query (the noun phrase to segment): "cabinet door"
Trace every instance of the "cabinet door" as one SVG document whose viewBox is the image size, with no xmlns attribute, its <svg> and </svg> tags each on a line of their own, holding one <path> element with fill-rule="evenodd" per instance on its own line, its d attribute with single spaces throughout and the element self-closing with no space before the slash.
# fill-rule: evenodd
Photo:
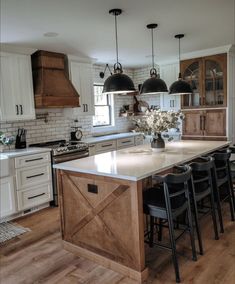
<svg viewBox="0 0 235 284">
<path fill-rule="evenodd" d="M 1 104 L 0 119 L 4 121 L 24 120 L 29 119 L 34 119 L 35 117 L 34 101 L 32 79 L 31 62 L 29 56 L 15 54 L 1 53 Z"/>
<path fill-rule="evenodd" d="M 15 193 L 13 181 L 13 177 L 6 177 L 0 179 L 0 218 L 8 216 L 13 214 L 16 212 Z"/>
<path fill-rule="evenodd" d="M 201 111 L 185 111 L 184 113 L 185 117 L 183 121 L 183 128 L 182 126 L 184 136 L 188 135 L 191 136 L 203 136 L 203 112 Z"/>
<path fill-rule="evenodd" d="M 196 58 L 198 59 L 193 59 L 189 60 L 181 61 L 181 67 L 182 78 L 191 85 L 193 92 L 193 94 L 189 95 L 183 95 L 182 97 L 181 104 L 182 108 L 187 108 L 198 107 L 202 106 L 203 102 L 202 101 L 202 90 L 203 92 L 202 85 L 202 74 L 203 76 L 202 69 L 202 58 Z"/>
<path fill-rule="evenodd" d="M 171 84 L 177 80 L 179 71 L 179 65 L 178 63 L 176 64 L 169 64 L 160 66 L 160 69 L 161 79 L 163 79 L 167 85 L 169 91 Z M 160 101 L 160 106 L 162 110 L 176 110 L 180 109 L 180 96 L 174 95 L 165 94 L 161 94 Z"/>
<path fill-rule="evenodd" d="M 204 113 L 204 135 L 207 136 L 226 136 L 226 110 L 224 109 L 215 109 L 211 110 L 206 110 Z"/>
<path fill-rule="evenodd" d="M 226 106 L 227 81 L 227 58 L 226 54 L 218 54 L 220 55 L 209 56 L 204 58 L 205 74 L 203 84 L 204 91 L 203 104 L 206 106 Z"/>
<path fill-rule="evenodd" d="M 15 68 L 14 59 L 13 57 L 6 54 L 1 54 L 0 61 L 0 70 L 1 84 L 0 103 L 1 101 L 0 108 L 0 119 L 3 120 L 17 120 L 17 119 L 19 115 L 19 108 L 16 93 L 17 95 L 17 88 L 15 84 L 14 85 L 15 72 Z"/>
<path fill-rule="evenodd" d="M 18 89 L 19 97 L 18 95 L 19 115 L 19 119 L 23 120 L 23 119 L 27 120 L 28 119 L 34 119 L 35 117 L 34 98 L 33 89 L 32 76 L 31 61 L 29 56 L 24 56 L 26 55 L 20 56 L 17 56 L 17 61 L 16 65 L 17 77 L 16 81 L 18 82 Z"/>
<path fill-rule="evenodd" d="M 70 77 L 73 84 L 80 96 L 81 103 L 81 107 L 76 109 L 77 114 L 92 115 L 94 115 L 94 99 L 93 80 L 92 69 L 92 65 L 88 63 L 79 63 L 75 61 L 71 61 L 70 64 Z"/>
</svg>

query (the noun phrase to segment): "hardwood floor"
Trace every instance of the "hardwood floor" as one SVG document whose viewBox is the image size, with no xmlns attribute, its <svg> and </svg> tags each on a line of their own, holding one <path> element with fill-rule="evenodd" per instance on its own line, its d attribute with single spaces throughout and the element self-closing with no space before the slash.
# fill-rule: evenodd
<svg viewBox="0 0 235 284">
<path fill-rule="evenodd" d="M 83 258 L 77 257 L 62 248 L 62 242 L 60 237 L 59 218 L 58 208 L 49 208 L 17 220 L 18 224 L 31 229 L 31 231 L 9 241 L 0 248 L 0 283 L 3 284 L 53 283 L 64 284 L 82 283 L 101 284 L 133 284 L 137 282 Z M 200 222 L 202 230 L 205 252 L 204 256 L 198 256 L 198 261 L 194 263 L 191 259 L 191 252 L 189 249 L 189 239 L 187 235 L 179 241 L 177 247 L 180 254 L 179 261 L 182 283 L 209 284 L 232 284 L 235 280 L 235 222 L 230 222 L 229 210 L 224 210 L 225 233 L 220 236 L 220 240 L 214 240 L 212 229 L 211 216 L 207 216 Z M 147 283 L 161 284 L 164 283 L 175 283 L 175 277 L 170 252 L 156 248 L 152 249 L 146 248 L 147 252 L 147 262 L 150 269 L 149 277 Z"/>
</svg>

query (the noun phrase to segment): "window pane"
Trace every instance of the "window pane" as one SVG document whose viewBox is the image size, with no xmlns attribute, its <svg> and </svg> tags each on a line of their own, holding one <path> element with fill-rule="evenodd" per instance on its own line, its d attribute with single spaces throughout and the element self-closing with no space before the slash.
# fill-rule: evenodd
<svg viewBox="0 0 235 284">
<path fill-rule="evenodd" d="M 108 94 L 104 95 L 106 94 L 102 94 L 103 86 L 94 86 L 94 101 L 95 105 L 106 105 L 108 104 L 107 95 Z"/>
<path fill-rule="evenodd" d="M 110 107 L 108 106 L 95 106 L 95 116 L 93 118 L 93 126 L 110 125 Z"/>
</svg>

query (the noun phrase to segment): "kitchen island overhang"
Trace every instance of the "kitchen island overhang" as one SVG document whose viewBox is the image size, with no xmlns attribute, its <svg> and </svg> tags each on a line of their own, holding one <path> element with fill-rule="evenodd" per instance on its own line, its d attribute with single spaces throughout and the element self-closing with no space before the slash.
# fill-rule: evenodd
<svg viewBox="0 0 235 284">
<path fill-rule="evenodd" d="M 185 163 L 199 156 L 204 155 L 229 145 L 229 142 L 221 141 L 181 141 L 167 144 L 165 152 L 159 153 L 152 152 L 150 145 L 143 145 L 77 160 L 55 165 L 58 170 L 57 175 L 59 187 L 59 196 L 62 236 L 65 248 L 81 256 L 86 257 L 104 266 L 121 273 L 141 282 L 147 278 L 148 272 L 145 262 L 144 235 L 144 221 L 142 199 L 142 191 L 152 174 L 158 173 L 171 168 L 176 164 Z"/>
</svg>

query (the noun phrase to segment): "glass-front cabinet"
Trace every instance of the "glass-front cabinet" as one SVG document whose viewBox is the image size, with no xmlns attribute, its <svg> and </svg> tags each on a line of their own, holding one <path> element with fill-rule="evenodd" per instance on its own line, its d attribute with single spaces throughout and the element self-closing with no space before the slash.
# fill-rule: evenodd
<svg viewBox="0 0 235 284">
<path fill-rule="evenodd" d="M 226 106 L 227 78 L 227 54 L 219 54 L 216 55 L 204 57 L 181 61 L 181 65 L 180 66 L 183 79 L 188 82 L 191 86 L 193 90 L 193 94 L 187 95 L 182 96 L 182 108 L 190 108 L 213 107 L 219 107 Z"/>
</svg>

